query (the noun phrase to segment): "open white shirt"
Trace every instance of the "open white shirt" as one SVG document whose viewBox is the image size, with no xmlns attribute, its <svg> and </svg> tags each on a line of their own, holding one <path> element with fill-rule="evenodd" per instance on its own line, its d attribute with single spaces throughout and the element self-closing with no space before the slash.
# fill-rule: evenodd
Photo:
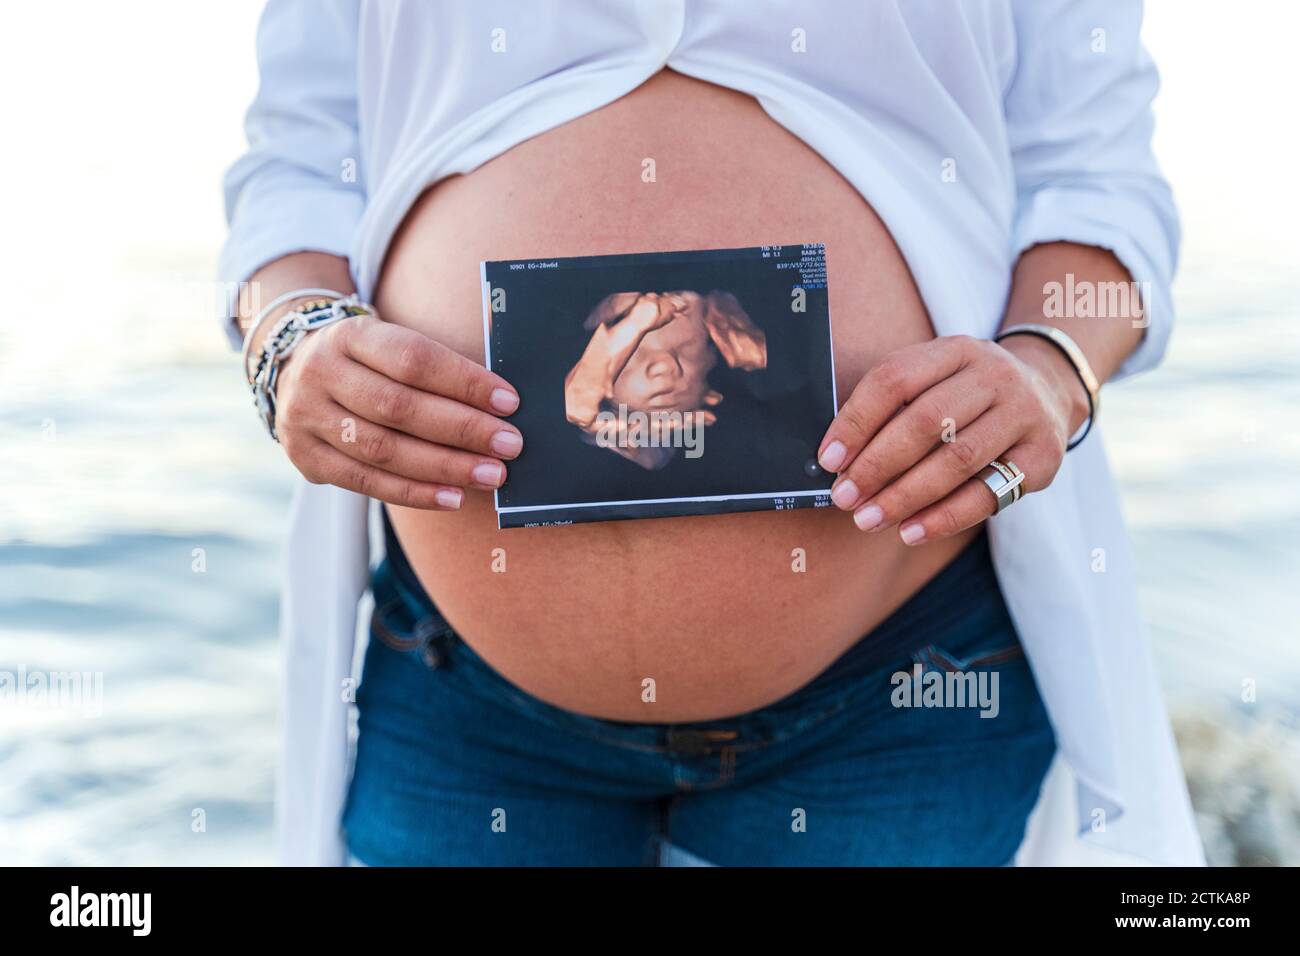
<svg viewBox="0 0 1300 956">
<path fill-rule="evenodd" d="M 770 116 L 815 149 L 861 192 L 891 231 L 919 287 L 937 334 L 991 337 L 1000 323 L 1016 258 L 1035 242 L 1065 240 L 1110 248 L 1143 287 L 1150 326 L 1120 376 L 1150 368 L 1164 352 L 1172 321 L 1169 290 L 1180 232 L 1171 196 L 1149 150 L 1157 72 L 1139 41 L 1142 5 L 1134 0 L 878 0 L 810 3 L 779 0 L 270 0 L 256 39 L 262 84 L 246 119 L 250 147 L 224 181 L 231 232 L 219 270 L 232 289 L 268 261 L 295 251 L 319 250 L 348 258 L 360 295 L 370 297 L 389 241 L 424 188 L 447 175 L 468 172 L 524 140 L 622 97 L 664 67 L 754 96 Z M 1053 483 L 989 523 L 995 569 L 1056 731 L 1061 756 L 1054 774 L 1070 781 L 1066 815 L 1039 813 L 1021 860 L 1070 863 L 1087 845 L 1170 865 L 1204 862 L 1177 756 L 1138 613 L 1131 553 L 1098 429 L 1068 457 Z M 341 863 L 339 820 L 350 767 L 349 718 L 358 612 L 371 556 L 368 501 L 341 489 L 301 483 L 294 501 L 283 613 L 287 685 L 278 821 L 283 860 L 293 863 Z"/>
</svg>

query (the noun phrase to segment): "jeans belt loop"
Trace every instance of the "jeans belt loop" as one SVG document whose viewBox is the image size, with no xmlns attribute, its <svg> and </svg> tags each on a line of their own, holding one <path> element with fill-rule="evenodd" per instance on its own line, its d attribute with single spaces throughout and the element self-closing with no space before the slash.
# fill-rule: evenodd
<svg viewBox="0 0 1300 956">
<path fill-rule="evenodd" d="M 415 636 L 421 647 L 421 655 L 426 664 L 432 669 L 451 666 L 450 650 L 453 634 L 449 626 L 440 623 L 434 618 L 424 618 L 416 626 Z"/>
</svg>

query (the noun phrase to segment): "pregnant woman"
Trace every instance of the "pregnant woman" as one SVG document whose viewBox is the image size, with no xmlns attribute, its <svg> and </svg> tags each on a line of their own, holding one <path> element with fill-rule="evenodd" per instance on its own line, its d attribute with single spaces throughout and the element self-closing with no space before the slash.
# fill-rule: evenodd
<svg viewBox="0 0 1300 956">
<path fill-rule="evenodd" d="M 859 4 L 684 2 L 271 1 L 258 28 L 261 87 L 247 119 L 250 148 L 225 181 L 231 229 L 221 268 L 233 292 L 228 316 L 266 422 L 304 479 L 295 498 L 283 615 L 288 674 L 279 830 L 286 862 L 386 864 L 1001 864 L 1119 857 L 1183 864 L 1202 860 L 1180 770 L 1136 609 L 1133 566 L 1096 424 L 1101 383 L 1156 364 L 1169 334 L 1178 220 L 1149 148 L 1156 74 L 1139 41 L 1140 4 L 1097 0 L 880 0 Z M 739 247 L 794 241 L 825 243 L 840 411 L 819 441 L 836 508 L 497 531 L 492 495 L 532 439 L 509 423 L 526 394 L 484 368 L 480 260 Z M 354 631 L 360 607 L 369 637 L 353 694 Z"/>
</svg>

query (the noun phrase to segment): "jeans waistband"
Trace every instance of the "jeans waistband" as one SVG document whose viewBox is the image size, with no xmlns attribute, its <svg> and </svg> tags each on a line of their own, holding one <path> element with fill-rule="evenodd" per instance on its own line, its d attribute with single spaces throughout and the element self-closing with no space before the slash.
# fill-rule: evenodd
<svg viewBox="0 0 1300 956">
<path fill-rule="evenodd" d="M 850 647 L 813 681 L 810 688 L 877 668 L 892 661 L 904 660 L 930 643 L 934 634 L 941 634 L 983 613 L 1004 614 L 1005 610 L 988 545 L 987 534 L 982 531 L 971 544 L 886 619 Z M 457 637 L 416 577 L 383 509 L 384 534 L 387 554 L 384 564 L 376 571 L 376 579 L 386 574 L 394 588 L 384 589 L 387 594 L 396 593 L 406 612 L 404 616 L 411 626 L 407 633 L 383 635 L 391 646 L 423 649 L 428 662 L 436 665 L 445 654 L 447 643 Z M 390 614 L 376 614 L 377 619 L 389 618 Z"/>
</svg>

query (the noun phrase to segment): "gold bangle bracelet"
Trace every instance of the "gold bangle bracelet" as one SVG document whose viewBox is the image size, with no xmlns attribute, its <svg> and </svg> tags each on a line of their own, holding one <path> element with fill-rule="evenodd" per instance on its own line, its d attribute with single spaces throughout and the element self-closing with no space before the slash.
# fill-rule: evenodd
<svg viewBox="0 0 1300 956">
<path fill-rule="evenodd" d="M 1086 357 L 1075 341 L 1061 329 L 1041 324 L 1017 324 L 1000 331 L 993 341 L 997 342 L 1014 335 L 1033 335 L 1049 341 L 1066 357 L 1074 369 L 1088 396 L 1089 408 L 1088 419 L 1077 435 L 1068 442 L 1067 451 L 1077 447 L 1089 433 L 1099 413 L 1100 403 L 1100 384 Z"/>
</svg>

